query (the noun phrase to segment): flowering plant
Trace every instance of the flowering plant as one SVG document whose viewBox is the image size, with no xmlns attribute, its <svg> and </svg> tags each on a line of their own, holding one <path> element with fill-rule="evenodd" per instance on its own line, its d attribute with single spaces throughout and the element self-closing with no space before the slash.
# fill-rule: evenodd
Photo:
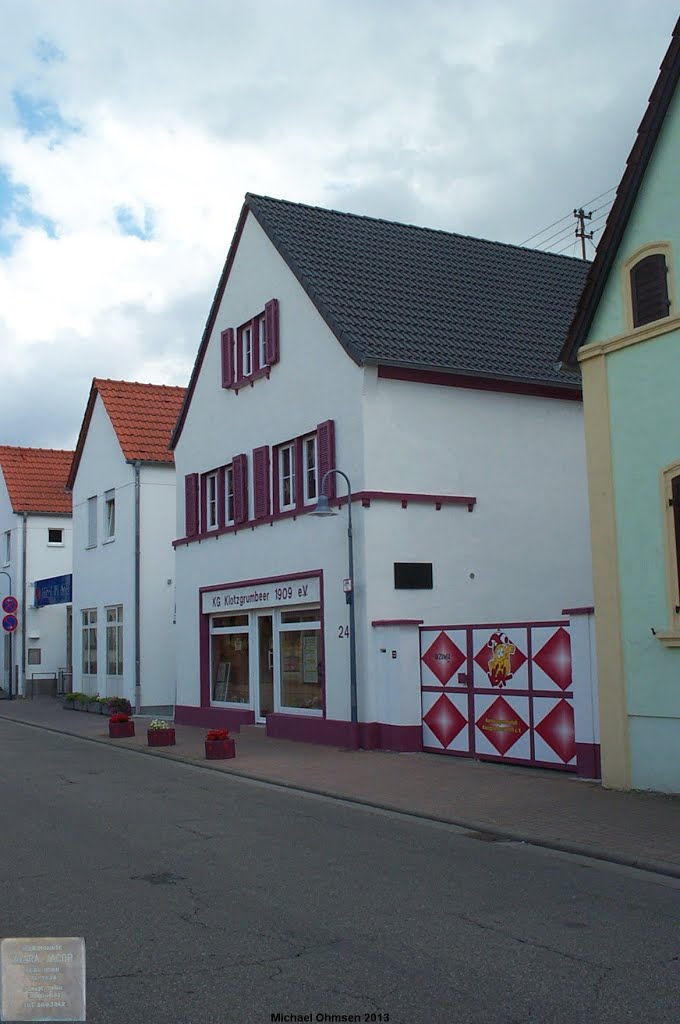
<svg viewBox="0 0 680 1024">
<path fill-rule="evenodd" d="M 223 741 L 229 739 L 229 731 L 225 729 L 213 729 L 208 731 L 205 737 L 207 741 Z"/>
<path fill-rule="evenodd" d="M 128 722 L 130 719 L 129 715 L 124 713 L 118 713 L 110 716 L 109 721 L 112 723 L 121 723 Z"/>
<path fill-rule="evenodd" d="M 155 719 L 151 721 L 147 729 L 154 730 L 165 730 L 173 728 L 173 724 L 161 719 Z"/>
<path fill-rule="evenodd" d="M 110 710 L 113 711 L 123 713 L 130 715 L 132 711 L 131 703 L 128 699 L 120 697 L 112 697 L 106 698 L 104 702 L 108 704 Z"/>
</svg>

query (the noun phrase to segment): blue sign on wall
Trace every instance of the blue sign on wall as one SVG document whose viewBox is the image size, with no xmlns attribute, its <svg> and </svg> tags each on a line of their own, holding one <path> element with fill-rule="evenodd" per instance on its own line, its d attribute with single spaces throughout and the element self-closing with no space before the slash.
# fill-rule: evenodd
<svg viewBox="0 0 680 1024">
<path fill-rule="evenodd" d="M 34 603 L 36 607 L 42 607 L 48 605 L 72 602 L 72 574 L 68 574 L 60 576 L 37 581 L 35 582 Z"/>
</svg>

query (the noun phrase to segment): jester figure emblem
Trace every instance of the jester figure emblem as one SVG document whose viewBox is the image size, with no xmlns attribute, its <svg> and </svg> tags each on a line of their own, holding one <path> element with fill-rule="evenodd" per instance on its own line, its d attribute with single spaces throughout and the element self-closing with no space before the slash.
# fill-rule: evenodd
<svg viewBox="0 0 680 1024">
<path fill-rule="evenodd" d="M 490 637 L 487 645 L 492 651 L 492 656 L 488 663 L 488 674 L 491 684 L 500 688 L 504 687 L 513 675 L 511 663 L 511 657 L 516 651 L 516 646 L 510 641 L 508 636 L 499 630 Z"/>
</svg>

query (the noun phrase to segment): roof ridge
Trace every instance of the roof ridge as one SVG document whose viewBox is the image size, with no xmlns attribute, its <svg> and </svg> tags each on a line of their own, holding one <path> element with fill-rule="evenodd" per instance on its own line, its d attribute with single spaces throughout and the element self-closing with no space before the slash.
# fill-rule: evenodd
<svg viewBox="0 0 680 1024">
<path fill-rule="evenodd" d="M 185 385 L 173 385 L 149 382 L 134 381 L 118 379 L 104 378 L 95 378 L 92 379 L 98 387 L 102 384 L 122 384 L 128 386 L 162 388 L 172 390 L 185 390 Z"/>
<path fill-rule="evenodd" d="M 384 218 L 323 207 L 317 205 L 281 199 L 270 196 L 247 192 L 245 196 L 245 201 L 248 205 L 250 199 L 279 204 L 283 206 L 302 208 L 340 217 L 404 228 L 411 230 L 442 236 L 479 242 L 489 245 L 528 252 L 554 258 L 560 261 L 571 261 L 581 264 L 587 262 L 578 257 L 555 253 L 509 242 L 505 242 L 453 231 Z"/>
<path fill-rule="evenodd" d="M 66 454 L 73 455 L 74 449 L 45 448 L 33 446 L 9 445 L 0 445 L 0 451 L 33 452 Z"/>
</svg>

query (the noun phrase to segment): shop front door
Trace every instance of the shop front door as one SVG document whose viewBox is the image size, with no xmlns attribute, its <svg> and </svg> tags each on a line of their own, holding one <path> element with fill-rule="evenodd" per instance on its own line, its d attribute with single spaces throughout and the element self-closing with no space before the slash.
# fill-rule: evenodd
<svg viewBox="0 0 680 1024">
<path fill-rule="evenodd" d="M 274 711 L 274 662 L 273 639 L 273 617 L 271 613 L 257 616 L 258 655 L 257 678 L 255 689 L 256 697 L 256 721 L 261 722 L 266 721 L 266 716 Z"/>
</svg>

